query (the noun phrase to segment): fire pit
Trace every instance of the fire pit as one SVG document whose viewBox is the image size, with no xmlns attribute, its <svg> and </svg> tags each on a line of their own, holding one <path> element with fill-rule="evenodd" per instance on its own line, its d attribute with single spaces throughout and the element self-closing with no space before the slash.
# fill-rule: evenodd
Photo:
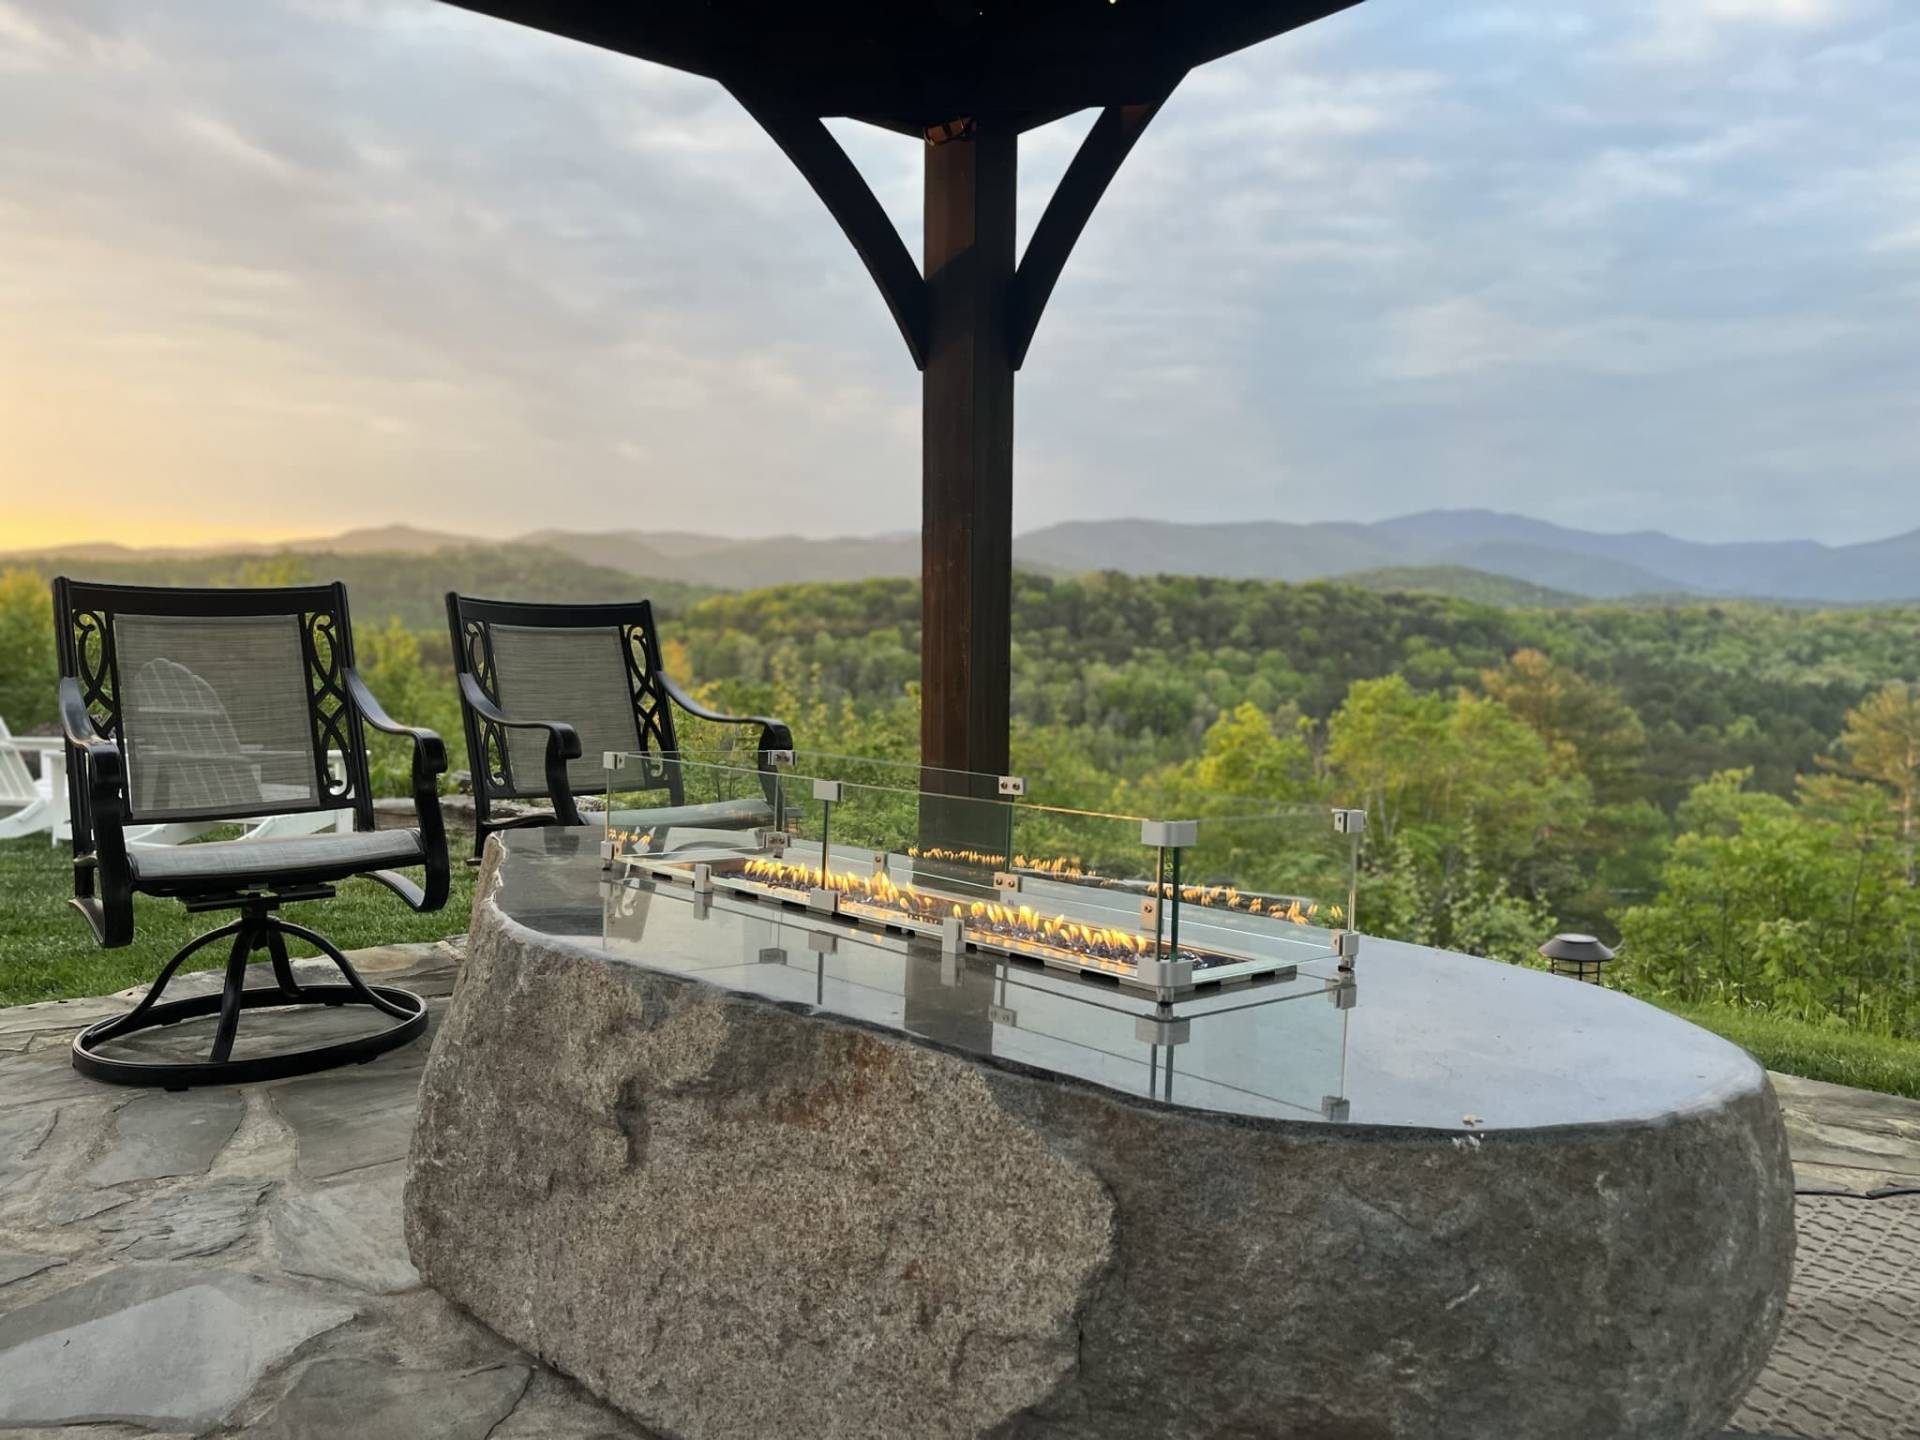
<svg viewBox="0 0 1920 1440">
<path fill-rule="evenodd" d="M 1699 1440 L 1720 1430 L 1764 1360 L 1781 1315 L 1792 1253 L 1792 1179 L 1780 1116 L 1761 1068 L 1727 1043 L 1602 987 L 1369 938 L 1364 1003 L 1321 936 L 1318 959 L 1164 1000 L 1099 972 L 946 947 L 912 927 L 852 921 L 849 894 L 831 912 L 810 909 L 817 828 L 771 863 L 806 867 L 784 898 L 730 890 L 719 837 L 660 826 L 634 862 L 604 860 L 591 830 L 521 829 L 489 843 L 467 960 L 423 1080 L 406 1199 L 409 1251 L 425 1282 L 654 1430 L 695 1440 L 966 1440 L 1018 1434 L 1097 1440 L 1240 1434 Z M 1184 910 L 1181 947 L 1242 955 L 1297 927 L 1234 908 Z M 1013 893 L 1038 914 L 1060 914 L 1047 879 Z M 852 861 L 828 835 L 832 874 Z M 677 872 L 706 866 L 710 891 Z M 739 860 L 767 862 L 747 836 Z"/>
<path fill-rule="evenodd" d="M 851 926 L 925 937 L 953 954 L 969 951 L 1089 975 L 1166 1000 L 1227 984 L 1291 977 L 1304 963 L 1325 962 L 1351 976 L 1359 950 L 1355 919 L 1358 849 L 1365 813 L 1316 807 L 1264 808 L 1213 797 L 1200 817 L 1174 820 L 1096 813 L 1036 803 L 1024 778 L 920 771 L 921 786 L 883 783 L 919 769 L 784 753 L 764 769 L 678 755 L 609 754 L 604 858 L 613 869 L 828 917 Z M 716 832 L 674 824 L 674 808 L 734 801 L 749 795 L 764 799 L 774 824 L 751 831 Z M 647 802 L 662 789 L 677 799 L 665 808 Z"/>
</svg>

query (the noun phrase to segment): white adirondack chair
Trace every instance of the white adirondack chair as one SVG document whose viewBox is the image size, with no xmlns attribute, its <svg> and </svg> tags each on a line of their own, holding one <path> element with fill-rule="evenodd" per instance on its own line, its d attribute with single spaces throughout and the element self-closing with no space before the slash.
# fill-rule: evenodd
<svg viewBox="0 0 1920 1440">
<path fill-rule="evenodd" d="M 62 742 L 53 737 L 14 737 L 0 718 L 0 840 L 19 838 L 52 829 L 65 806 L 64 765 L 57 776 L 43 759 L 43 775 L 36 780 L 23 759 L 27 750 L 56 751 Z M 55 780 L 59 781 L 57 793 L 54 787 Z"/>
<path fill-rule="evenodd" d="M 0 719 L 0 840 L 9 840 L 47 831 L 54 846 L 73 839 L 66 787 L 66 749 L 61 736 L 13 736 Z M 268 816 L 251 821 L 242 839 L 261 840 L 327 832 L 344 833 L 352 830 L 352 810 Z M 128 845 L 164 846 L 188 842 L 209 833 L 222 822 L 215 820 L 129 826 L 124 833 Z M 28 750 L 41 755 L 41 775 L 36 781 L 22 758 Z M 344 760 L 338 751 L 329 751 L 329 769 L 344 781 Z"/>
<path fill-rule="evenodd" d="M 239 840 L 263 840 L 329 832 L 348 833 L 353 829 L 353 812 L 349 809 L 268 816 L 252 820 Z M 181 844 L 197 839 L 227 822 L 211 819 L 128 826 L 123 833 L 127 845 L 158 846 Z M 329 768 L 337 780 L 345 781 L 344 761 L 340 752 L 329 750 Z M 69 821 L 61 838 L 71 838 Z"/>
</svg>

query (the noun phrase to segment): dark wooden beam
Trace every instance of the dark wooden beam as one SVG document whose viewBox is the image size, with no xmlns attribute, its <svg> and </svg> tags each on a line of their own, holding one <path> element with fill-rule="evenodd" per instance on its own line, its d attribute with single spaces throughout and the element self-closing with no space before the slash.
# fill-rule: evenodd
<svg viewBox="0 0 1920 1440">
<path fill-rule="evenodd" d="M 1046 208 L 1018 268 L 1011 293 L 1011 360 L 1016 370 L 1023 366 L 1037 326 L 1069 257 L 1110 184 L 1144 130 L 1179 83 L 1177 78 L 1162 94 L 1146 103 L 1107 107 L 1089 132 Z"/>
<path fill-rule="evenodd" d="M 1084 108 L 1144 102 L 1173 75 L 1325 17 L 1357 0 L 1006 0 L 992 6 L 972 0 L 819 0 L 803 5 L 777 0 L 449 0 L 468 9 L 752 90 L 813 115 L 854 116 L 914 136 L 955 116 L 970 115 L 1027 128 Z"/>
<path fill-rule="evenodd" d="M 1008 326 L 1016 244 L 1017 131 L 983 125 L 966 137 L 928 145 L 925 166 L 925 254 L 928 291 L 928 358 L 923 383 L 923 505 L 922 762 L 929 766 L 1005 774 L 1009 758 L 1014 377 Z"/>
<path fill-rule="evenodd" d="M 772 103 L 738 88 L 733 93 L 803 175 L 838 222 L 880 290 L 918 369 L 927 368 L 927 285 L 887 214 L 850 158 L 819 118 Z"/>
</svg>

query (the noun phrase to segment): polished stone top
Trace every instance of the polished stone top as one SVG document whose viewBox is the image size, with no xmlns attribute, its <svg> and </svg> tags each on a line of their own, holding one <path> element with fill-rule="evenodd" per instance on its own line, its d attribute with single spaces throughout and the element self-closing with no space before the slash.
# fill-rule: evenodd
<svg viewBox="0 0 1920 1440">
<path fill-rule="evenodd" d="M 972 954 L 957 962 L 925 944 L 726 895 L 695 898 L 688 888 L 610 873 L 602 868 L 597 830 L 508 831 L 494 903 L 508 920 L 573 949 L 897 1031 L 979 1055 L 1197 1109 L 1257 1117 L 1472 1133 L 1644 1121 L 1721 1103 L 1766 1084 L 1761 1068 L 1738 1047 L 1631 997 L 1549 974 L 1375 938 L 1363 941 L 1350 1008 L 1343 1003 L 1333 960 L 1303 963 L 1296 978 L 1205 992 L 1172 1007 L 1185 1032 L 1174 1045 L 1153 1043 L 1152 1002 L 1100 982 Z"/>
</svg>

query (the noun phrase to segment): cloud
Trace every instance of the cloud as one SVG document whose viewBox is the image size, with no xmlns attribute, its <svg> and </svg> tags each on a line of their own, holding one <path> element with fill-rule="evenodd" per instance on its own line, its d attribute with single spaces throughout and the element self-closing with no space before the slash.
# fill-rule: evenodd
<svg viewBox="0 0 1920 1440">
<path fill-rule="evenodd" d="M 179 116 L 177 122 L 182 133 L 196 144 L 220 159 L 257 174 L 277 179 L 291 179 L 297 172 L 289 163 L 241 133 L 230 124 L 217 116 L 190 113 Z"/>
<path fill-rule="evenodd" d="M 1810 32 L 1828 28 L 1847 16 L 1848 0 L 1684 0 L 1655 0 L 1646 10 L 1641 33 L 1630 42 L 1631 53 L 1641 61 L 1656 64 L 1690 64 L 1712 59 L 1737 42 L 1742 30 Z"/>
<path fill-rule="evenodd" d="M 1203 70 L 1176 93 L 1116 180 L 1060 284 L 1020 381 L 1017 504 L 1023 526 L 1084 514 L 1365 518 L 1452 502 L 1717 535 L 1795 532 L 1842 539 L 1920 525 L 1910 460 L 1920 365 L 1906 321 L 1920 284 L 1920 33 L 1895 0 L 1562 0 L 1538 5 L 1376 1 Z M 0 0 L 0 488 L 71 485 L 109 496 L 136 527 L 180 495 L 275 531 L 402 519 L 441 525 L 456 494 L 463 524 L 505 535 L 551 520 L 765 533 L 906 530 L 918 524 L 919 380 L 861 264 L 813 193 L 719 86 L 425 0 Z M 923 155 L 918 142 L 841 120 L 830 122 L 917 254 Z M 1023 238 L 1093 120 L 1081 114 L 1025 138 L 1022 155 Z"/>
</svg>

